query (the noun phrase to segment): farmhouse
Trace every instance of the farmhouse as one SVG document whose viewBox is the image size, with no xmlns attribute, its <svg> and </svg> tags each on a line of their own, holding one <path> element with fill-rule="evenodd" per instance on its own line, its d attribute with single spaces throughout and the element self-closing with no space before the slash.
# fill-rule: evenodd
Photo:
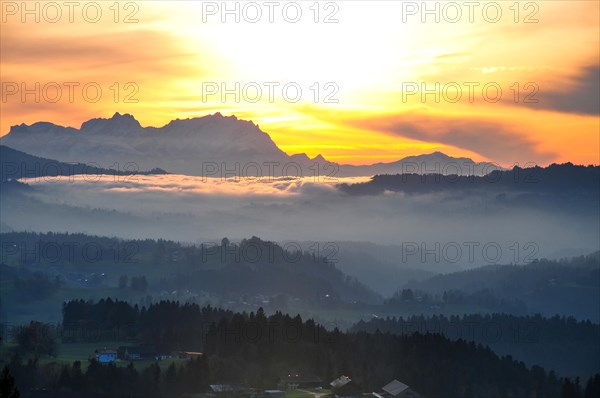
<svg viewBox="0 0 600 398">
<path fill-rule="evenodd" d="M 333 390 L 334 389 L 340 388 L 347 384 L 351 382 L 351 379 L 348 377 L 343 375 L 329 383 Z"/>
<path fill-rule="evenodd" d="M 343 375 L 329 383 L 331 387 L 333 395 L 337 398 L 359 398 L 363 396 L 361 389 L 357 386 L 352 381 L 349 377 Z"/>
<path fill-rule="evenodd" d="M 96 359 L 101 363 L 108 363 L 116 361 L 117 357 L 117 351 L 113 349 L 109 349 L 103 348 L 105 349 L 96 349 L 95 352 Z"/>
<path fill-rule="evenodd" d="M 416 393 L 407 385 L 397 380 L 393 380 L 382 388 L 382 392 L 378 393 L 372 393 L 377 398 L 423 398 Z"/>
</svg>

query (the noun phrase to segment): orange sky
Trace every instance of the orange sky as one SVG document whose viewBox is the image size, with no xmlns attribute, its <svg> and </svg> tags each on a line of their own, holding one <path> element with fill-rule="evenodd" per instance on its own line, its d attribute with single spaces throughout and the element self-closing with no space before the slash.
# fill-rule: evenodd
<svg viewBox="0 0 600 398">
<path fill-rule="evenodd" d="M 21 2 L 2 1 L 0 80 L 2 84 L 0 135 L 8 133 L 11 125 L 46 121 L 77 127 L 92 117 L 110 117 L 114 112 L 131 113 L 144 125 L 162 126 L 172 119 L 199 116 L 218 111 L 257 122 L 286 153 L 322 154 L 335 162 L 361 164 L 395 160 L 404 156 L 439 150 L 452 155 L 495 161 L 503 165 L 553 162 L 600 163 L 600 119 L 598 115 L 599 19 L 600 10 L 598 1 L 545 1 L 499 2 L 501 15 L 485 1 L 471 12 L 459 1 L 461 18 L 453 23 L 456 13 L 446 2 L 439 2 L 439 20 L 411 7 L 422 2 L 374 1 L 305 2 L 280 2 L 269 21 L 268 9 L 261 1 L 253 3 L 263 13 L 260 21 L 252 23 L 256 9 L 243 2 L 239 2 L 239 24 L 231 13 L 223 23 L 221 2 L 168 1 L 98 2 L 101 14 L 95 23 L 96 7 L 82 1 L 72 12 L 59 1 L 59 12 L 46 2 L 29 2 L 31 14 L 24 14 Z M 233 90 L 239 82 L 239 99 L 232 92 L 222 99 L 221 85 Z M 297 4 L 302 14 L 294 24 L 287 20 L 294 18 Z M 292 102 L 297 86 L 303 91 L 297 102 Z M 103 91 L 95 102 L 95 86 Z M 34 91 L 22 96 L 23 87 Z M 291 87 L 287 97 L 282 86 Z M 431 92 L 422 97 L 422 87 Z M 69 87 L 73 87 L 73 98 L 69 98 Z M 88 97 L 81 92 L 86 85 Z"/>
</svg>

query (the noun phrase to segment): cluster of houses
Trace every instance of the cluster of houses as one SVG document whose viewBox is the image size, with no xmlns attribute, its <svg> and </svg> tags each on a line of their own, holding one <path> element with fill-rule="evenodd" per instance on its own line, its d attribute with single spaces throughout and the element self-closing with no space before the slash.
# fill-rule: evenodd
<svg viewBox="0 0 600 398">
<path fill-rule="evenodd" d="M 276 390 L 260 390 L 248 388 L 239 384 L 223 384 L 211 385 L 207 396 L 212 397 L 234 397 L 257 398 L 284 398 L 287 391 L 302 390 L 309 390 L 316 391 L 320 390 L 323 383 L 319 377 L 311 375 L 289 374 L 281 379 Z M 377 392 L 364 393 L 349 377 L 343 375 L 329 383 L 331 395 L 326 395 L 339 398 L 423 398 L 407 385 L 397 380 L 393 380 L 381 388 L 381 391 Z"/>
<path fill-rule="evenodd" d="M 277 389 L 269 390 L 252 389 L 240 384 L 214 384 L 209 386 L 208 397 L 233 397 L 256 398 L 284 398 L 287 391 L 302 389 L 320 389 L 323 384 L 319 377 L 311 375 L 288 374 L 280 380 Z M 397 380 L 393 380 L 381 388 L 379 392 L 364 393 L 349 377 L 343 375 L 329 383 L 332 395 L 336 398 L 423 398 L 407 385 Z M 159 360 L 173 358 L 189 359 L 201 357 L 203 353 L 188 351 L 180 351 L 170 354 L 159 353 L 153 346 L 122 346 L 115 349 L 96 349 L 96 359 L 101 363 L 108 363 L 120 360 L 132 361 L 139 360 Z"/>
<path fill-rule="evenodd" d="M 113 348 L 104 348 L 95 350 L 95 356 L 99 363 L 110 363 L 119 360 L 129 361 L 146 360 L 161 360 L 173 358 L 190 359 L 201 357 L 203 355 L 201 352 L 185 351 L 179 351 L 172 353 L 166 353 L 158 351 L 154 346 L 141 345 L 139 346 L 121 346 L 115 349 Z"/>
<path fill-rule="evenodd" d="M 265 390 L 249 388 L 241 384 L 216 384 L 210 385 L 206 396 L 217 398 L 284 398 L 287 391 L 302 390 L 308 390 L 313 391 L 315 395 L 325 395 L 319 393 L 323 385 L 322 380 L 318 377 L 310 375 L 289 374 L 281 379 L 277 388 L 272 390 Z M 346 398 L 423 398 L 414 391 L 407 385 L 397 380 L 394 380 L 382 387 L 380 392 L 364 393 L 348 376 L 341 376 L 328 384 L 332 394 L 327 394 L 326 397 Z"/>
<path fill-rule="evenodd" d="M 422 398 L 407 385 L 397 380 L 393 380 L 381 388 L 381 392 L 363 393 L 359 387 L 355 385 L 349 377 L 345 376 L 340 376 L 340 377 L 331 382 L 330 385 L 333 395 L 337 398 L 362 398 L 366 397 L 383 398 Z"/>
<path fill-rule="evenodd" d="M 267 389 L 267 390 L 251 388 L 245 386 L 241 384 L 214 384 L 209 386 L 209 390 L 206 395 L 207 397 L 230 398 L 284 398 L 287 391 L 291 391 L 301 389 L 313 389 L 322 387 L 322 381 L 319 377 L 308 375 L 290 374 L 281 379 L 276 389 Z"/>
</svg>

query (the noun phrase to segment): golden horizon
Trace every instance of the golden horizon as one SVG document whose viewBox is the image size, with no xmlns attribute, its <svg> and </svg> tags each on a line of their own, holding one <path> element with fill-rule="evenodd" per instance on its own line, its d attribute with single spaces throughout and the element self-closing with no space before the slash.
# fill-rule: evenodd
<svg viewBox="0 0 600 398">
<path fill-rule="evenodd" d="M 319 154 L 336 162 L 359 165 L 396 160 L 406 156 L 439 151 L 452 156 L 508 164 L 531 162 L 539 164 L 561 163 L 600 164 L 600 126 L 595 89 L 598 83 L 600 36 L 599 3 L 583 1 L 535 3 L 538 7 L 502 3 L 498 19 L 475 9 L 468 20 L 465 8 L 461 20 L 453 23 L 450 2 L 440 2 L 438 16 L 407 7 L 412 2 L 330 2 L 315 8 L 306 2 L 299 5 L 302 17 L 296 23 L 276 9 L 271 23 L 264 8 L 261 21 L 253 22 L 249 2 L 237 2 L 238 15 L 228 14 L 214 2 L 183 2 L 172 8 L 165 2 L 101 3 L 98 22 L 77 8 L 70 16 L 65 9 L 58 21 L 51 2 L 41 2 L 28 14 L 15 2 L 2 3 L 2 112 L 0 136 L 6 135 L 12 125 L 45 121 L 73 127 L 95 117 L 110 117 L 115 111 L 134 115 L 143 126 L 161 126 L 173 120 L 220 112 L 257 123 L 285 153 L 305 153 L 311 158 Z"/>
</svg>

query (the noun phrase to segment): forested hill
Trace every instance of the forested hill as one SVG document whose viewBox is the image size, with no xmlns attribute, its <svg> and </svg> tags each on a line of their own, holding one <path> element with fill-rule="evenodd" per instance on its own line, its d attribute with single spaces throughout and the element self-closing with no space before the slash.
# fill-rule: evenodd
<svg viewBox="0 0 600 398">
<path fill-rule="evenodd" d="M 525 362 L 529 366 L 537 365 L 547 369 L 553 369 L 562 376 L 587 378 L 593 374 L 600 372 L 600 364 L 598 360 L 600 353 L 600 326 L 594 323 L 578 321 L 573 318 L 559 317 L 545 318 L 540 315 L 530 316 L 516 316 L 505 314 L 496 314 L 486 315 L 473 314 L 460 316 L 413 316 L 405 318 L 375 318 L 369 321 L 360 321 L 349 330 L 356 332 L 360 331 L 390 333 L 400 335 L 409 335 L 415 332 L 426 333 L 439 333 L 451 340 L 461 339 L 488 346 L 498 355 L 510 355 L 517 360 Z"/>
<path fill-rule="evenodd" d="M 323 253 L 301 251 L 299 245 L 289 244 L 283 246 L 254 237 L 234 243 L 225 238 L 219 243 L 185 244 L 163 240 L 123 240 L 115 238 L 89 236 L 85 234 L 10 232 L 0 234 L 2 260 L 9 266 L 30 265 L 37 271 L 52 269 L 60 273 L 93 270 L 105 273 L 117 283 L 118 274 L 148 275 L 148 290 L 154 293 L 177 290 L 203 291 L 222 297 L 238 298 L 244 295 L 281 295 L 298 298 L 305 302 L 316 303 L 354 302 L 377 303 L 382 301 L 377 294 L 355 279 L 344 274 Z M 59 248 L 60 261 L 44 255 L 48 250 Z M 95 254 L 92 262 L 89 258 L 89 251 Z"/>
<path fill-rule="evenodd" d="M 325 257 L 319 254 L 300 251 L 298 246 L 283 247 L 278 244 L 254 237 L 242 240 L 238 245 L 225 240 L 219 245 L 185 248 L 185 256 L 189 262 L 201 266 L 162 282 L 165 288 L 200 288 L 216 292 L 224 295 L 261 293 L 266 294 L 283 294 L 287 296 L 298 297 L 315 304 L 333 303 L 338 301 L 372 303 L 380 302 L 380 296 L 355 279 L 346 275 Z"/>
<path fill-rule="evenodd" d="M 539 312 L 547 316 L 562 314 L 580 319 L 589 319 L 595 322 L 600 322 L 600 251 L 588 256 L 582 256 L 561 260 L 550 260 L 542 259 L 526 265 L 490 265 L 466 271 L 437 275 L 422 281 L 410 283 L 409 288 L 435 294 L 454 291 L 470 294 L 481 292 L 487 292 L 499 299 L 519 301 L 525 304 L 530 312 Z"/>
</svg>

